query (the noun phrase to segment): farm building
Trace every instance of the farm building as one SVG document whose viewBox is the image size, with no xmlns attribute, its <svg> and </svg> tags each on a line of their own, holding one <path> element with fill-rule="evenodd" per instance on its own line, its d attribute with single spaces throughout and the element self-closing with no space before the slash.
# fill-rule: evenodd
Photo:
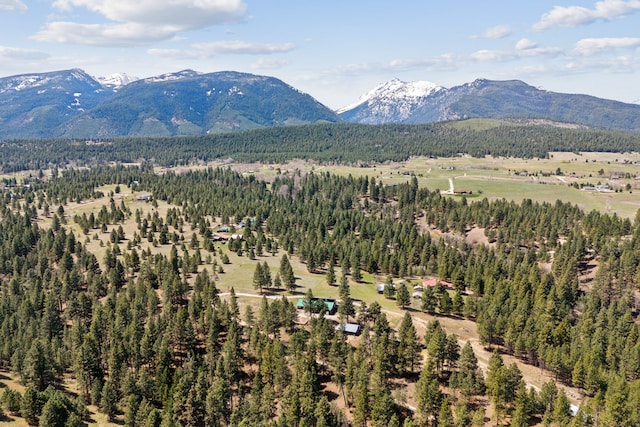
<svg viewBox="0 0 640 427">
<path fill-rule="evenodd" d="M 311 301 L 311 311 L 315 313 L 320 311 L 323 304 L 327 314 L 334 315 L 337 311 L 337 304 L 335 299 L 329 298 L 313 298 Z M 305 309 L 307 305 L 308 301 L 303 298 L 298 300 L 296 305 L 297 309 Z"/>
<path fill-rule="evenodd" d="M 379 283 L 380 284 L 376 284 L 376 289 L 377 293 L 382 294 L 384 293 L 386 287 L 390 287 L 395 290 L 396 289 L 396 285 L 395 284 L 391 284 Z"/>
<path fill-rule="evenodd" d="M 345 334 L 354 335 L 359 335 L 361 330 L 361 326 L 359 324 L 353 323 L 343 323 L 345 324 L 340 324 L 336 326 L 335 330 L 337 331 L 341 331 L 342 330 Z"/>
<path fill-rule="evenodd" d="M 431 287 L 430 288 L 436 287 L 439 283 L 441 285 L 446 289 L 453 289 L 454 285 L 448 282 L 437 279 L 430 279 L 425 281 L 422 283 L 423 288 Z"/>
</svg>

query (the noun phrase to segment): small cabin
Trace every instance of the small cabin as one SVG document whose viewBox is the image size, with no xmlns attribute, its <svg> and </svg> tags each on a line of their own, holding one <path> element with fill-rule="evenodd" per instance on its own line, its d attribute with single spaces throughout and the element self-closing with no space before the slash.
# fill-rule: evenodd
<svg viewBox="0 0 640 427">
<path fill-rule="evenodd" d="M 422 286 L 425 288 L 430 287 L 428 288 L 433 288 L 437 286 L 438 284 L 442 285 L 445 289 L 454 289 L 454 285 L 448 282 L 441 280 L 435 279 L 431 279 L 423 282 Z"/>
<path fill-rule="evenodd" d="M 327 314 L 332 315 L 337 312 L 337 304 L 335 299 L 329 298 L 311 298 L 311 312 L 316 313 L 320 312 L 323 304 Z M 300 298 L 296 305 L 297 309 L 306 309 L 308 302 L 306 298 Z"/>
<path fill-rule="evenodd" d="M 343 323 L 345 324 L 340 324 L 336 326 L 335 330 L 338 331 L 343 331 L 345 334 L 352 335 L 356 336 L 360 334 L 361 330 L 361 326 L 359 324 L 355 323 Z"/>
</svg>

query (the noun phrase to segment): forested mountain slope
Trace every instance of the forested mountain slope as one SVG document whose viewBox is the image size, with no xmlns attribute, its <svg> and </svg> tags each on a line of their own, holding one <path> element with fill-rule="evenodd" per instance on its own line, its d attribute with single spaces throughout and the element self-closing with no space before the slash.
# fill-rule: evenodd
<svg viewBox="0 0 640 427">
<path fill-rule="evenodd" d="M 344 121 L 372 124 L 397 123 L 424 123 L 471 118 L 516 119 L 545 119 L 559 122 L 581 124 L 595 128 L 640 132 L 640 105 L 608 100 L 586 95 L 558 93 L 539 89 L 518 80 L 498 81 L 482 79 L 447 89 L 424 82 L 404 82 L 394 81 L 383 84 L 366 95 L 356 104 L 338 111 Z M 415 88 L 423 86 L 422 92 Z"/>
<path fill-rule="evenodd" d="M 103 84 L 80 69 L 73 69 L 46 73 L 37 73 L 0 78 L 0 138 L 43 138 L 66 137 L 93 139 L 120 136 L 157 136 L 190 135 L 226 132 L 272 126 L 297 125 L 308 123 L 340 121 L 338 115 L 308 95 L 275 78 L 228 71 L 204 74 L 188 70 L 138 80 L 119 86 L 113 82 L 128 82 L 128 76 L 120 76 Z"/>
</svg>

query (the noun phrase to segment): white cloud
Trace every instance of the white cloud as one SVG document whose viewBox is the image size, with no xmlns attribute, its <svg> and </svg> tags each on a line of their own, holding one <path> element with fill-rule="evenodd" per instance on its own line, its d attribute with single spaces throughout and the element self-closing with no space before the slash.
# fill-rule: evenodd
<svg viewBox="0 0 640 427">
<path fill-rule="evenodd" d="M 516 50 L 526 50 L 533 49 L 537 47 L 537 43 L 525 38 L 523 38 L 518 41 L 515 46 Z"/>
<path fill-rule="evenodd" d="M 483 62 L 501 62 L 514 59 L 517 56 L 512 52 L 508 51 L 488 50 L 480 50 L 471 54 L 470 57 L 473 60 Z"/>
<path fill-rule="evenodd" d="M 603 52 L 611 51 L 616 49 L 633 48 L 640 46 L 640 38 L 588 38 L 580 40 L 576 43 L 574 51 L 577 55 L 588 56 Z"/>
<path fill-rule="evenodd" d="M 531 48 L 518 51 L 518 55 L 521 57 L 529 57 L 544 56 L 551 57 L 561 55 L 565 50 L 561 48 L 550 47 L 546 48 L 534 47 L 536 48 Z"/>
<path fill-rule="evenodd" d="M 135 23 L 115 24 L 81 24 L 73 22 L 58 21 L 49 23 L 40 31 L 30 38 L 39 41 L 88 45 L 93 46 L 123 46 L 145 44 L 154 41 L 164 40 L 171 37 L 175 33 L 172 28 L 160 27 L 149 27 Z"/>
<path fill-rule="evenodd" d="M 539 56 L 556 56 L 562 53 L 564 49 L 553 47 L 538 47 L 538 44 L 528 39 L 524 38 L 516 43 L 514 49 L 508 50 L 480 50 L 473 53 L 469 56 L 471 60 L 482 62 L 502 62 L 515 60 L 523 58 L 527 58 Z"/>
<path fill-rule="evenodd" d="M 296 45 L 292 43 L 272 44 L 264 43 L 255 43 L 235 40 L 237 41 L 222 41 L 192 44 L 189 49 L 152 49 L 146 50 L 149 54 L 160 57 L 178 59 L 196 59 L 211 58 L 217 55 L 228 54 L 265 55 L 288 52 L 296 48 Z"/>
<path fill-rule="evenodd" d="M 26 12 L 28 9 L 24 3 L 19 0 L 0 0 L 0 11 L 19 12 Z"/>
<path fill-rule="evenodd" d="M 483 32 L 481 34 L 473 35 L 472 38 L 500 39 L 505 37 L 511 34 L 512 30 L 510 26 L 506 25 L 496 25 L 498 26 L 491 27 L 487 29 Z"/>
<path fill-rule="evenodd" d="M 598 60 L 592 60 L 592 58 L 583 59 L 577 59 L 566 64 L 563 71 L 576 73 L 595 72 L 599 74 L 634 73 L 640 70 L 640 60 L 634 56 L 619 56 L 617 57 L 600 59 Z"/>
<path fill-rule="evenodd" d="M 281 60 L 273 58 L 260 58 L 250 66 L 252 69 L 261 70 L 265 70 L 269 69 L 270 70 L 283 68 L 289 62 L 285 60 Z"/>
<path fill-rule="evenodd" d="M 294 49 L 296 45 L 292 43 L 273 44 L 263 43 L 257 43 L 234 40 L 232 41 L 221 41 L 202 43 L 197 43 L 192 45 L 195 50 L 209 56 L 220 54 L 248 54 L 252 55 L 259 54 L 270 54 L 288 52 Z"/>
<path fill-rule="evenodd" d="M 196 57 L 184 50 L 176 49 L 167 49 L 153 48 L 146 51 L 149 54 L 157 57 L 175 59 L 192 59 Z"/>
<path fill-rule="evenodd" d="M 537 43 L 529 39 L 523 38 L 518 41 L 515 46 L 515 54 L 519 57 L 551 56 L 555 56 L 560 54 L 564 51 L 562 48 L 550 47 L 538 47 Z"/>
<path fill-rule="evenodd" d="M 41 41 L 107 46 L 111 45 L 118 46 L 130 44 L 143 44 L 173 38 L 179 32 L 193 30 L 224 23 L 241 21 L 247 10 L 244 0 L 173 0 L 167 1 L 145 0 L 55 0 L 54 7 L 63 12 L 71 12 L 75 8 L 83 8 L 101 15 L 111 22 L 96 24 L 91 24 L 63 21 L 50 22 L 31 38 Z"/>
<path fill-rule="evenodd" d="M 536 31 L 541 31 L 557 27 L 574 27 L 589 24 L 599 20 L 611 20 L 623 16 L 631 14 L 640 9 L 640 0 L 604 0 L 596 3 L 594 10 L 579 6 L 571 6 L 567 7 L 561 6 L 556 6 L 549 12 L 544 14 L 539 21 L 532 27 Z"/>
<path fill-rule="evenodd" d="M 54 7 L 64 11 L 70 10 L 74 7 L 80 7 L 102 15 L 113 21 L 120 22 L 133 22 L 141 24 L 171 26 L 184 30 L 202 28 L 207 26 L 229 22 L 236 22 L 242 19 L 246 11 L 246 6 L 242 0 L 174 0 L 168 1 L 146 0 L 58 0 L 54 2 Z"/>
<path fill-rule="evenodd" d="M 0 59 L 7 60 L 41 60 L 50 56 L 48 54 L 43 52 L 29 49 L 16 48 L 3 46 L 0 46 Z"/>
<path fill-rule="evenodd" d="M 457 63 L 459 59 L 456 55 L 450 54 L 443 54 L 443 55 L 431 57 L 408 60 L 392 60 L 382 68 L 394 71 L 403 71 L 420 68 L 425 68 L 431 70 L 452 70 L 457 68 Z"/>
</svg>

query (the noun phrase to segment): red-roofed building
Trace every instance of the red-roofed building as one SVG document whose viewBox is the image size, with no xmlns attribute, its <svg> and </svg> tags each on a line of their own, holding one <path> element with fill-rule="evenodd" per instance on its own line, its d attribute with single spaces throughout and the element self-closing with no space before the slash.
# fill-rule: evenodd
<svg viewBox="0 0 640 427">
<path fill-rule="evenodd" d="M 442 280 L 436 279 L 428 279 L 430 280 L 423 281 L 423 287 L 432 287 L 430 288 L 436 287 L 439 282 L 445 289 L 453 289 L 454 285 L 448 282 Z"/>
</svg>

